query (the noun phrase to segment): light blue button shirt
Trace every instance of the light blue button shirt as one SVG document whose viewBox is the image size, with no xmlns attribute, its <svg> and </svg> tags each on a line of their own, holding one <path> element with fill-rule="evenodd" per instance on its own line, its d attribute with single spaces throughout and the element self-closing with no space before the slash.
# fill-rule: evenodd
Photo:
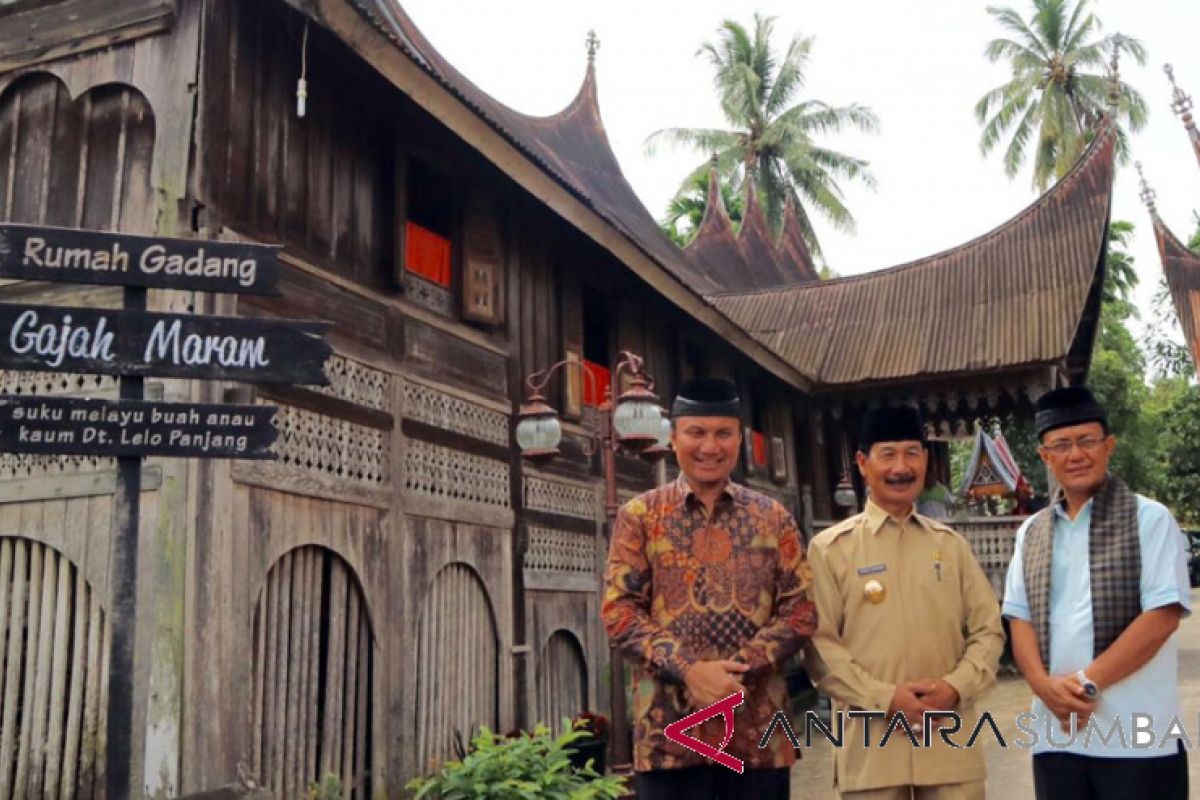
<svg viewBox="0 0 1200 800">
<path fill-rule="evenodd" d="M 1061 752 L 1103 757 L 1158 757 L 1176 753 L 1176 739 L 1169 739 L 1159 748 L 1175 717 L 1186 725 L 1180 707 L 1178 692 L 1178 637 L 1175 633 L 1146 665 L 1124 680 L 1103 690 L 1093 718 L 1102 736 L 1114 733 L 1106 745 L 1094 731 L 1080 730 L 1074 740 L 1062 731 L 1044 703 L 1035 695 L 1032 710 L 1035 717 L 1023 726 L 1037 733 L 1022 732 L 1023 743 L 1037 738 L 1032 753 Z M 1072 522 L 1059 505 L 1054 512 L 1049 619 L 1050 639 L 1050 675 L 1072 675 L 1093 661 L 1093 632 L 1088 539 L 1092 508 L 1090 500 Z M 1162 504 L 1137 495 L 1137 517 L 1141 556 L 1140 592 L 1142 609 L 1149 610 L 1177 603 L 1190 615 L 1191 607 L 1185 538 L 1171 514 Z M 1018 530 L 1013 558 L 1008 570 L 1002 612 L 1007 617 L 1031 621 L 1023 569 L 1023 542 L 1032 517 Z M 1135 734 L 1134 727 L 1150 728 L 1145 714 L 1153 718 L 1153 746 L 1144 746 L 1152 740 L 1148 733 Z M 1120 730 L 1113 731 L 1114 721 L 1119 722 Z"/>
</svg>

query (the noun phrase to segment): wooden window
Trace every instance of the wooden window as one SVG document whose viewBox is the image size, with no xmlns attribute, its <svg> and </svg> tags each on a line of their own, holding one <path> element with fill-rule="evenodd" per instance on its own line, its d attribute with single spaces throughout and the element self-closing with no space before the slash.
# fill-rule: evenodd
<svg viewBox="0 0 1200 800">
<path fill-rule="evenodd" d="M 452 178 L 401 150 L 397 151 L 395 184 L 397 188 L 395 207 L 397 240 L 396 244 L 395 279 L 397 285 L 413 302 L 447 316 L 455 314 L 453 288 L 455 281 L 454 267 L 456 256 L 456 209 L 453 199 Z"/>
<path fill-rule="evenodd" d="M 592 376 L 593 380 L 584 380 L 583 396 L 584 406 L 598 407 L 604 398 L 606 389 L 610 384 L 611 379 L 610 364 L 610 306 L 606 298 L 594 289 L 585 285 L 583 289 L 583 357 L 585 368 Z"/>
</svg>

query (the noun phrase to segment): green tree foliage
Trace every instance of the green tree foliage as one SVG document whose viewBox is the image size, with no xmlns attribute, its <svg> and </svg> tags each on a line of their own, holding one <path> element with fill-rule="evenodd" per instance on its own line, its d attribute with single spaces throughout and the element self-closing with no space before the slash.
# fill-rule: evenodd
<svg viewBox="0 0 1200 800">
<path fill-rule="evenodd" d="M 1168 504 L 1178 519 L 1185 525 L 1200 526 L 1200 413 L 1200 387 L 1177 378 L 1168 397 L 1168 404 L 1161 414 L 1160 454 L 1162 477 L 1162 490 L 1159 498 Z"/>
<path fill-rule="evenodd" d="M 976 104 L 975 113 L 983 129 L 979 146 L 986 156 L 1008 139 L 1002 155 L 1007 176 L 1016 177 L 1032 148 L 1034 185 L 1040 192 L 1070 169 L 1089 141 L 1107 107 L 1111 79 L 1106 73 L 1108 60 L 1115 52 L 1131 55 L 1138 64 L 1145 64 L 1146 51 L 1139 41 L 1120 34 L 1100 36 L 1101 22 L 1089 9 L 1089 0 L 1033 0 L 1030 16 L 1026 17 L 1013 8 L 989 6 L 987 10 L 1005 33 L 987 44 L 985 55 L 993 63 L 1004 62 L 1011 68 L 1010 80 L 986 93 Z M 1124 82 L 1119 82 L 1117 117 L 1134 132 L 1145 126 L 1148 107 L 1139 93 Z M 1129 158 L 1125 130 L 1118 128 L 1118 151 L 1123 163 Z"/>
<path fill-rule="evenodd" d="M 778 231 L 787 199 L 791 199 L 811 252 L 819 258 L 822 252 L 811 222 L 814 211 L 844 230 L 854 230 L 854 218 L 843 202 L 842 181 L 855 181 L 874 187 L 874 180 L 866 161 L 820 144 L 816 137 L 837 134 L 849 128 L 875 132 L 879 121 L 870 109 L 860 105 L 833 106 L 816 99 L 795 99 L 803 89 L 814 41 L 813 37 L 794 36 L 781 56 L 772 44 L 775 19 L 756 14 L 751 30 L 730 19 L 721 24 L 716 41 L 705 43 L 698 52 L 710 62 L 718 98 L 728 128 L 668 128 L 653 133 L 646 141 L 647 152 L 652 155 L 660 145 L 686 147 L 700 152 L 706 158 L 683 181 L 676 197 L 694 193 L 697 185 L 707 186 L 710 156 L 714 157 L 722 183 L 740 194 L 746 177 L 752 174 L 769 222 Z"/>
</svg>

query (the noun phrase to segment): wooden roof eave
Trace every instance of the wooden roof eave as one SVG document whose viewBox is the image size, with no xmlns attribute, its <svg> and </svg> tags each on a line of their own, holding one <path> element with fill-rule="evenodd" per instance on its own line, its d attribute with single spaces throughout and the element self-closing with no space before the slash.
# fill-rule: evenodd
<svg viewBox="0 0 1200 800">
<path fill-rule="evenodd" d="M 765 370 L 792 387 L 810 393 L 812 381 L 766 347 L 660 265 L 622 231 L 586 204 L 579 196 L 536 164 L 509 139 L 477 114 L 364 18 L 349 0 L 317 0 L 316 5 L 287 1 L 325 26 L 387 80 L 442 124 L 446 125 L 504 174 L 612 255 L 673 304 L 718 335 Z"/>
</svg>

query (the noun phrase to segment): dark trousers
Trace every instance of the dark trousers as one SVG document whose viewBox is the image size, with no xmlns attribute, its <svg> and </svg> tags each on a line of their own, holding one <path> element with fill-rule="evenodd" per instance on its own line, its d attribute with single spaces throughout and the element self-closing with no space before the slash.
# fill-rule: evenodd
<svg viewBox="0 0 1200 800">
<path fill-rule="evenodd" d="M 1147 797 L 1156 800 L 1188 800 L 1188 777 L 1187 758 L 1181 744 L 1175 755 L 1147 758 L 1104 758 L 1065 753 L 1041 753 L 1032 757 L 1036 800 L 1140 800 Z"/>
<path fill-rule="evenodd" d="M 741 775 L 722 766 L 713 765 L 667 770 L 658 770 L 635 773 L 633 784 L 639 800 L 788 800 L 790 789 L 790 769 L 784 768 L 747 769 Z"/>
</svg>

